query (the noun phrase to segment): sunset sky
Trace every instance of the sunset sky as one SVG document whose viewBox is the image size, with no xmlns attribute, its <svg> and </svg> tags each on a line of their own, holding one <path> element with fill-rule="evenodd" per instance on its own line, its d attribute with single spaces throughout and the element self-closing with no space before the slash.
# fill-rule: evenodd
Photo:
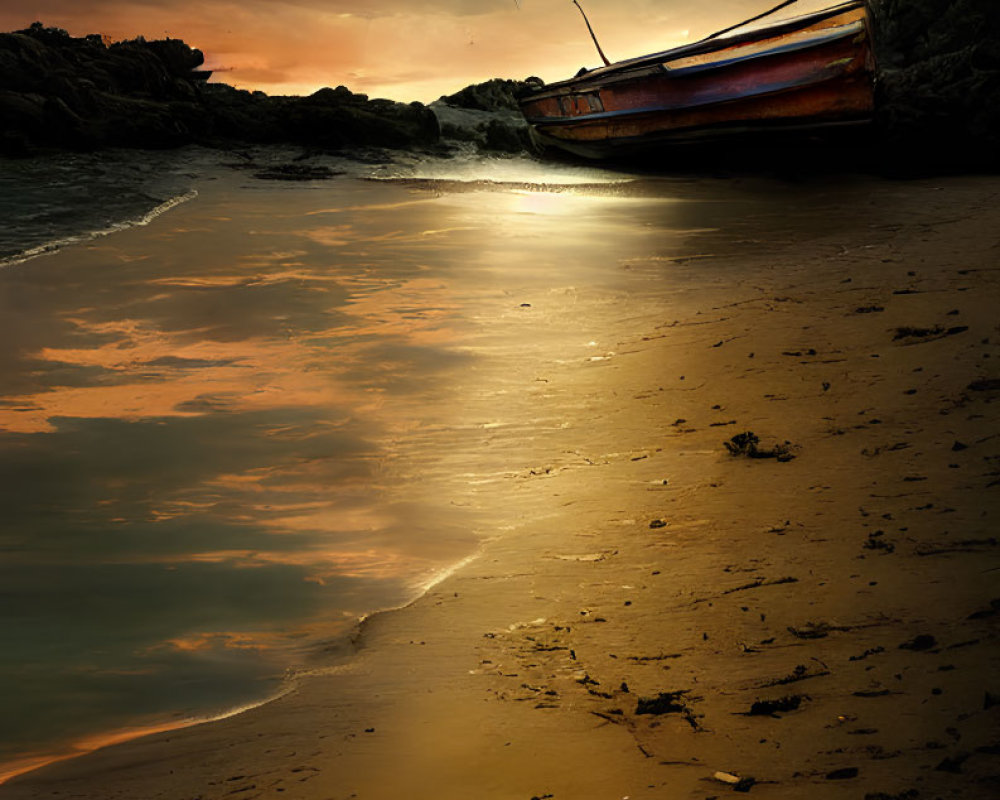
<svg viewBox="0 0 1000 800">
<path fill-rule="evenodd" d="M 311 0 L 83 0 L 0 0 L 0 30 L 8 31 L 28 26 L 33 20 L 64 28 L 74 35 L 101 33 L 116 39 L 178 37 L 205 52 L 208 66 L 217 70 L 217 78 L 237 86 L 277 94 L 308 94 L 324 86 L 346 85 L 354 91 L 396 99 L 429 101 L 467 85 L 494 77 L 521 78 L 535 74 L 548 81 L 569 77 L 580 67 L 600 64 L 580 15 L 570 0 Z M 581 0 L 609 58 L 614 61 L 688 42 L 771 7 L 774 0 Z M 834 4 L 820 0 L 803 0 L 786 13 L 791 14 Z"/>
</svg>

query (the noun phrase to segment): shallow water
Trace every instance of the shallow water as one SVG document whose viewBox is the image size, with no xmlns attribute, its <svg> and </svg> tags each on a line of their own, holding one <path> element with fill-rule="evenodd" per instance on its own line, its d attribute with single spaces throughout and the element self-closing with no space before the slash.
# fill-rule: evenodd
<svg viewBox="0 0 1000 800">
<path fill-rule="evenodd" d="M 642 230 L 635 218 L 661 218 L 674 199 L 629 198 L 615 188 L 623 177 L 574 167 L 558 171 L 528 163 L 458 162 L 371 166 L 368 177 L 422 179 L 405 183 L 348 176 L 333 181 L 285 184 L 257 181 L 245 172 L 175 161 L 159 191 L 131 197 L 62 226 L 17 221 L 6 254 L 62 241 L 62 252 L 31 259 L 12 258 L 0 275 L 0 496 L 2 503 L 0 702 L 0 764 L 92 747 L 99 735 L 219 714 L 280 692 L 288 671 L 336 656 L 357 617 L 405 603 L 496 532 L 496 509 L 489 509 L 489 487 L 523 465 L 512 453 L 520 442 L 541 440 L 563 421 L 532 418 L 529 394 L 544 363 L 606 358 L 623 294 L 649 283 L 650 274 L 607 267 L 664 235 Z M 160 214 L 148 215 L 173 192 L 189 198 Z M 44 187 L 38 188 L 36 217 L 45 218 Z M 139 228 L 115 223 L 142 218 Z"/>
<path fill-rule="evenodd" d="M 231 711 L 280 693 L 296 670 L 323 666 L 350 654 L 348 637 L 358 617 L 406 603 L 517 520 L 522 509 L 497 504 L 498 485 L 569 456 L 548 445 L 568 426 L 595 424 L 584 412 L 589 398 L 569 398 L 567 417 L 545 418 L 534 401 L 548 389 L 547 372 L 571 365 L 608 369 L 622 341 L 672 319 L 692 282 L 728 293 L 739 274 L 711 259 L 711 230 L 723 226 L 750 249 L 781 239 L 781 207 L 793 208 L 806 188 L 758 191 L 710 181 L 645 179 L 583 167 L 544 165 L 528 160 L 398 158 L 369 165 L 325 159 L 348 174 L 330 181 L 279 183 L 258 180 L 234 157 L 195 151 L 162 156 L 125 168 L 160 183 L 140 201 L 123 191 L 121 208 L 106 206 L 102 229 L 84 215 L 53 229 L 25 224 L 8 235 L 7 254 L 75 237 L 62 251 L 26 260 L 15 255 L 0 272 L 0 586 L 0 707 L 0 772 L 103 742 L 123 731 L 162 728 Z M 38 220 L 60 184 L 44 187 L 44 164 L 28 177 Z M 757 223 L 769 217 L 771 240 L 762 244 Z M 188 198 L 156 215 L 148 212 L 177 196 Z M 74 182 L 101 164 L 74 165 Z"/>
<path fill-rule="evenodd" d="M 192 188 L 196 174 L 206 164 L 207 152 L 190 150 L 183 153 L 172 152 L 140 153 L 125 151 L 83 154 L 67 153 L 29 159 L 0 159 L 0 268 L 75 244 L 115 233 L 127 227 L 146 224 L 161 213 L 193 197 Z"/>
</svg>

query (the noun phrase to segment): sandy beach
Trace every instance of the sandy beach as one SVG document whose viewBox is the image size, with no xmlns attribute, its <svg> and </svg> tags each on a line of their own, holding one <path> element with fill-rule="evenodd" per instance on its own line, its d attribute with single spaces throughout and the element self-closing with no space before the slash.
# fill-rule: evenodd
<svg viewBox="0 0 1000 800">
<path fill-rule="evenodd" d="M 474 188 L 478 209 L 497 209 L 497 225 L 545 212 L 550 228 L 515 227 L 489 248 L 512 248 L 508 270 L 497 255 L 494 317 L 453 333 L 472 360 L 454 365 L 440 386 L 421 384 L 420 424 L 398 424 L 392 436 L 400 443 L 383 478 L 402 523 L 432 529 L 438 513 L 456 532 L 440 561 L 469 557 L 412 604 L 367 618 L 346 648 L 312 654 L 285 697 L 227 719 L 135 739 L 22 775 L 0 786 L 0 798 L 386 800 L 701 799 L 745 792 L 762 798 L 973 799 L 1000 794 L 1000 547 L 996 527 L 1000 493 L 1000 331 L 1000 181 L 993 177 L 945 177 L 901 182 L 870 178 L 645 180 L 617 189 L 625 205 L 566 212 L 615 224 L 591 231 L 586 250 L 561 243 L 557 214 L 573 193 L 532 192 L 500 186 Z M 539 290 L 533 252 L 608 274 L 608 287 L 591 295 L 569 282 Z M 462 196 L 455 185 L 395 183 L 392 204 Z M 152 226 L 124 234 L 122 249 L 163 232 Z M 477 230 L 447 253 L 474 260 Z M 173 213 L 181 228 L 201 212 L 190 202 Z M 410 406 L 387 402 L 379 419 L 404 418 Z M 408 298 L 418 307 L 422 285 L 411 275 Z M 618 290 L 632 281 L 637 273 L 649 291 Z"/>
</svg>

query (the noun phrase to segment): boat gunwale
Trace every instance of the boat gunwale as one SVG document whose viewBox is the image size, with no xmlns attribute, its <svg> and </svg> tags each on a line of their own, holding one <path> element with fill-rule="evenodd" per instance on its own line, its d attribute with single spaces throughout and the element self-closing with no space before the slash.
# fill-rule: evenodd
<svg viewBox="0 0 1000 800">
<path fill-rule="evenodd" d="M 837 30 L 837 35 L 828 35 L 822 39 L 799 43 L 795 46 L 770 50 L 721 63 L 682 68 L 676 71 L 665 70 L 661 72 L 632 74 L 620 81 L 648 78 L 672 79 L 685 77 L 689 75 L 700 75 L 713 69 L 739 68 L 754 60 L 761 58 L 785 56 L 808 49 L 817 49 L 828 46 L 857 34 L 859 30 L 855 23 L 843 26 L 851 30 Z M 730 101 L 714 99 L 688 105 L 658 106 L 639 108 L 629 108 L 569 116 L 565 115 L 547 116 L 524 116 L 529 125 L 563 125 L 637 114 L 664 112 L 724 103 Z M 808 80 L 778 89 L 755 93 L 750 96 L 760 96 L 799 89 L 805 86 L 822 83 L 838 77 L 843 73 L 838 73 L 817 79 Z"/>
<path fill-rule="evenodd" d="M 717 69 L 722 69 L 762 58 L 784 55 L 814 48 L 818 48 L 830 43 L 864 32 L 866 28 L 864 21 L 856 20 L 830 29 L 826 33 L 819 32 L 813 38 L 777 45 L 766 50 L 749 53 L 724 60 L 673 68 L 664 65 L 668 75 L 672 77 L 680 77 Z"/>
<path fill-rule="evenodd" d="M 858 8 L 867 10 L 867 0 L 850 0 L 832 7 L 732 36 L 703 39 L 693 43 L 599 67 L 577 76 L 547 85 L 538 91 L 520 98 L 519 103 L 522 107 L 528 103 L 562 95 L 568 92 L 580 92 L 597 89 L 606 84 L 643 76 L 642 70 L 651 69 L 651 75 L 656 75 L 663 62 L 679 58 L 701 55 L 765 39 L 779 36 L 805 29 L 814 24 Z"/>
<path fill-rule="evenodd" d="M 594 122 L 598 123 L 622 117 L 641 117 L 687 111 L 714 106 L 722 106 L 802 91 L 814 87 L 819 87 L 834 81 L 845 79 L 845 72 L 838 72 L 813 80 L 807 80 L 754 94 L 682 105 L 670 106 L 649 106 L 641 108 L 633 108 L 569 117 L 526 118 L 526 121 L 540 131 L 556 128 L 563 128 L 571 126 L 586 126 Z"/>
</svg>

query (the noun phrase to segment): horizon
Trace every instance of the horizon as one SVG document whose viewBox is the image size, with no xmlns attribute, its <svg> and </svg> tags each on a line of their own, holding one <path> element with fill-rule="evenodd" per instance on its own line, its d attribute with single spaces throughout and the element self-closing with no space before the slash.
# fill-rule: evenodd
<svg viewBox="0 0 1000 800">
<path fill-rule="evenodd" d="M 595 67 L 601 63 L 580 14 L 571 2 L 434 0 L 417 13 L 397 0 L 251 0 L 243 4 L 220 2 L 206 8 L 190 0 L 168 3 L 163 0 L 39 0 L 26 9 L 14 0 L 0 0 L 0 30 L 21 30 L 36 22 L 66 30 L 75 37 L 97 33 L 115 40 L 176 38 L 203 52 L 214 82 L 275 95 L 309 95 L 324 87 L 346 86 L 353 92 L 405 102 L 430 102 L 472 84 L 495 78 L 521 80 L 533 74 L 548 82 L 569 78 L 581 67 Z M 694 41 L 718 29 L 769 9 L 771 0 L 723 0 L 709 9 L 685 10 L 681 3 L 666 9 L 650 0 L 587 0 L 585 9 L 606 54 L 614 61 Z M 803 0 L 774 16 L 791 16 L 835 4 L 821 0 Z"/>
</svg>

